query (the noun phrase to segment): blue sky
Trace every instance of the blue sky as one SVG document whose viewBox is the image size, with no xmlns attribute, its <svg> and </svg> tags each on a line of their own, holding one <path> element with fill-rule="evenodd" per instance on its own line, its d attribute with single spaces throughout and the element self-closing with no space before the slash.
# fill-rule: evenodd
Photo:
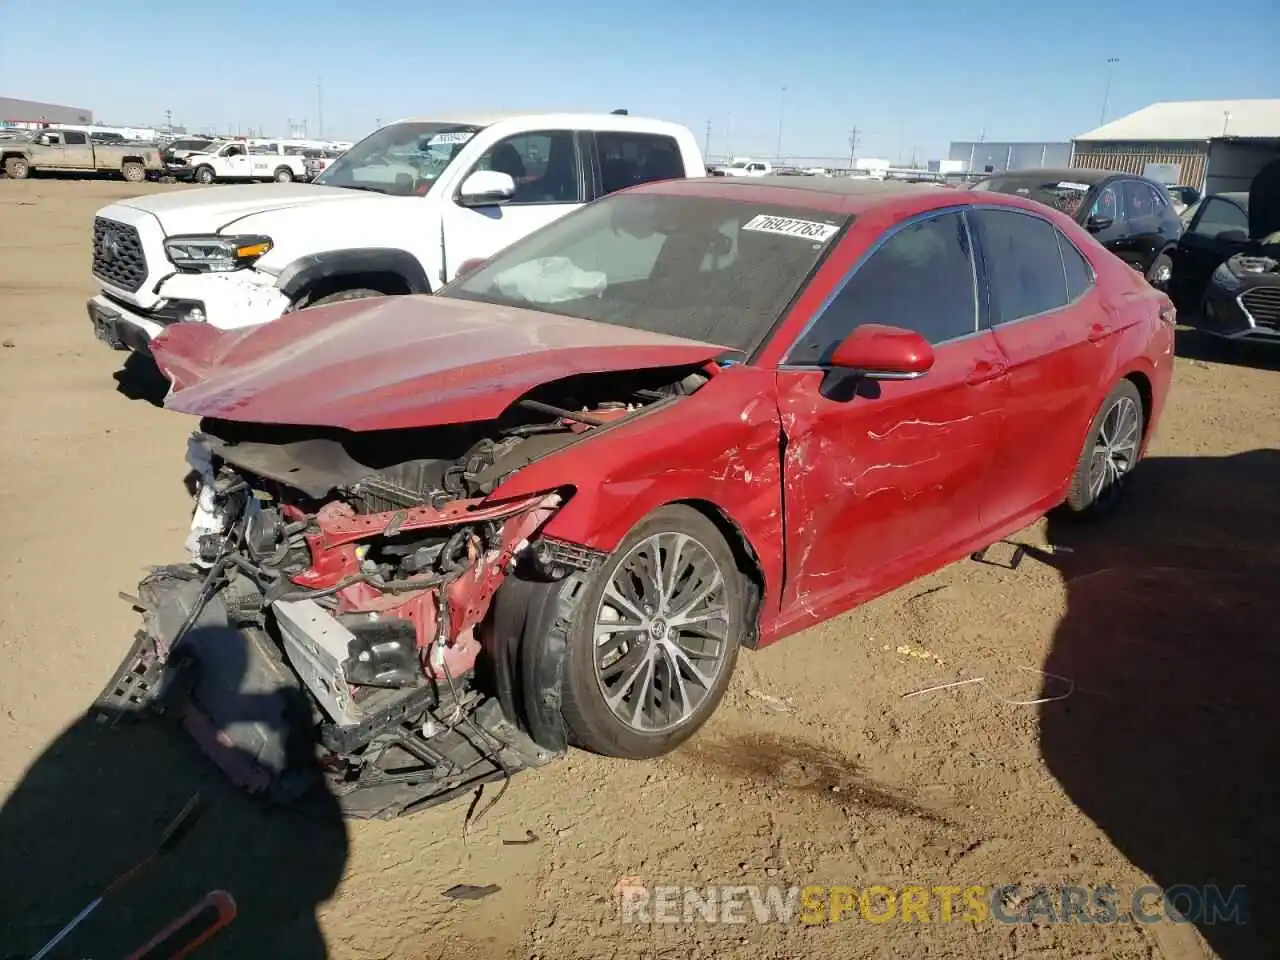
<svg viewBox="0 0 1280 960">
<path fill-rule="evenodd" d="M 1077 0 L 1068 4 L 895 3 L 658 0 L 567 4 L 563 0 L 475 1 L 438 6 L 418 0 L 275 2 L 268 0 L 208 0 L 202 3 L 126 4 L 87 0 L 0 0 L 0 94 L 86 106 L 107 122 L 158 124 L 170 108 L 177 123 L 226 131 L 230 123 L 284 134 L 287 117 L 317 125 L 316 81 L 322 80 L 324 128 L 328 136 L 361 137 L 380 119 L 464 110 L 628 109 L 689 124 L 701 141 L 711 120 L 711 153 L 774 155 L 781 109 L 784 155 L 847 157 L 850 127 L 859 127 L 859 156 L 937 158 L 953 140 L 1063 140 L 1098 125 L 1108 57 L 1115 56 L 1109 119 L 1159 100 L 1280 96 L 1280 0 L 1237 0 L 1227 7 L 1174 0 L 1154 4 Z"/>
</svg>

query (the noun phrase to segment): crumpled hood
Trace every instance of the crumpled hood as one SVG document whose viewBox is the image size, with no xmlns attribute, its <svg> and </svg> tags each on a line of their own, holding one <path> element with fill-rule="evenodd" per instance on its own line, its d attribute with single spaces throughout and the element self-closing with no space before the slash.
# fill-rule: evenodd
<svg viewBox="0 0 1280 960">
<path fill-rule="evenodd" d="M 1254 178 L 1251 184 L 1249 198 L 1249 231 L 1251 239 L 1260 240 L 1280 230 L 1280 160 L 1274 160 L 1262 169 Z"/>
<path fill-rule="evenodd" d="M 351 301 L 290 313 L 267 324 L 231 332 L 193 323 L 173 325 L 150 344 L 154 358 L 174 386 L 164 404 L 169 409 L 199 416 L 250 422 L 330 426 L 356 431 L 402 428 L 493 419 L 523 395 L 543 384 L 580 374 L 702 364 L 725 352 L 725 348 L 696 341 L 529 310 L 423 295 Z"/>
<path fill-rule="evenodd" d="M 217 186 L 152 194 L 118 201 L 119 205 L 151 213 L 159 220 L 167 235 L 206 233 L 217 233 L 240 219 L 250 215 L 305 206 L 340 203 L 394 202 L 395 198 L 342 188 L 300 183 L 272 183 Z"/>
</svg>

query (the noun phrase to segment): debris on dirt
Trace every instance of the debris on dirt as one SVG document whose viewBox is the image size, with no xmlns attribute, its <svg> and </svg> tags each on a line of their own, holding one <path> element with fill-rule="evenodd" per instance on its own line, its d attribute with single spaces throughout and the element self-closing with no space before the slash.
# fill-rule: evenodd
<svg viewBox="0 0 1280 960">
<path fill-rule="evenodd" d="M 1008 705 L 1039 705 L 1065 699 L 1075 691 L 1075 682 L 1069 678 L 1033 668 L 1022 666 L 1020 670 L 1058 681 L 1066 685 L 1065 690 L 1056 694 L 1029 699 L 1009 698 L 993 693 L 994 698 Z M 904 694 L 901 698 L 906 699 L 927 694 L 974 684 L 980 684 L 991 690 L 989 682 L 985 677 L 974 677 L 932 686 Z"/>
<path fill-rule="evenodd" d="M 14 341 L 10 339 L 6 339 L 0 342 L 0 346 L 10 349 L 14 348 L 16 345 Z"/>
<path fill-rule="evenodd" d="M 933 662 L 940 666 L 944 665 L 945 661 L 938 655 L 919 646 L 907 644 L 901 644 L 895 649 L 899 655 L 908 656 L 916 659 Z"/>
<path fill-rule="evenodd" d="M 532 830 L 526 829 L 524 838 L 513 840 L 503 840 L 502 845 L 527 845 L 535 843 L 540 839 Z"/>
<path fill-rule="evenodd" d="M 749 689 L 746 694 L 752 698 L 758 700 L 771 710 L 781 713 L 791 713 L 794 709 L 792 698 L 782 698 L 769 695 L 757 689 Z"/>
<path fill-rule="evenodd" d="M 444 890 L 442 895 L 450 899 L 469 901 L 482 899 L 502 890 L 500 885 L 492 884 L 480 886 L 468 884 L 459 884 Z"/>
</svg>

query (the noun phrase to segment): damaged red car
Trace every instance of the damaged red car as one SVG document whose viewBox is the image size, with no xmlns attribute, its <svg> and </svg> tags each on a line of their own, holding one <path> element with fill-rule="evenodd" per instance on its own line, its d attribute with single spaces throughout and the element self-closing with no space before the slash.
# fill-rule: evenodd
<svg viewBox="0 0 1280 960">
<path fill-rule="evenodd" d="M 166 407 L 202 418 L 188 450 L 195 496 L 189 563 L 153 569 L 131 599 L 145 617 L 133 649 L 97 703 L 104 715 L 159 711 L 180 719 L 226 772 L 246 788 L 286 801 L 323 779 L 350 816 L 397 816 L 556 758 L 571 744 L 609 755 L 643 759 L 671 751 L 705 722 L 723 696 L 741 647 L 760 648 L 995 542 L 1055 507 L 1088 514 L 1116 503 L 1159 418 L 1173 370 L 1172 304 L 1064 215 L 1015 197 L 839 179 L 712 179 L 652 183 L 604 198 L 494 256 L 431 296 L 367 299 L 300 311 L 260 327 L 226 333 L 197 323 L 173 326 L 152 348 L 172 386 Z"/>
</svg>

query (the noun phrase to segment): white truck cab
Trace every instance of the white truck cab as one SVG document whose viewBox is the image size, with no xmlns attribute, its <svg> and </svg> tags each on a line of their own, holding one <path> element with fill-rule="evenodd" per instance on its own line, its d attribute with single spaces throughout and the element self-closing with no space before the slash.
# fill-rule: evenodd
<svg viewBox="0 0 1280 960">
<path fill-rule="evenodd" d="M 606 194 L 647 181 L 705 176 L 704 161 L 692 131 L 678 124 L 620 114 L 545 114 L 403 120 L 386 125 L 347 151 L 313 181 L 160 193 L 121 200 L 100 210 L 94 221 L 93 272 L 102 289 L 87 305 L 98 338 L 116 348 L 143 349 L 172 322 L 205 322 L 225 330 L 268 322 L 287 311 L 336 300 L 435 291 L 469 261 L 487 258 L 520 238 Z"/>
<path fill-rule="evenodd" d="M 272 141 L 257 142 L 240 140 L 216 141 L 200 152 L 190 153 L 180 158 L 176 156 L 166 169 L 174 178 L 205 184 L 233 181 L 266 181 L 287 182 L 308 178 L 302 149 Z"/>
<path fill-rule="evenodd" d="M 750 158 L 734 158 L 729 164 L 722 169 L 723 175 L 734 177 L 762 177 L 770 175 L 773 171 L 772 165 L 767 161 L 754 160 Z"/>
</svg>

